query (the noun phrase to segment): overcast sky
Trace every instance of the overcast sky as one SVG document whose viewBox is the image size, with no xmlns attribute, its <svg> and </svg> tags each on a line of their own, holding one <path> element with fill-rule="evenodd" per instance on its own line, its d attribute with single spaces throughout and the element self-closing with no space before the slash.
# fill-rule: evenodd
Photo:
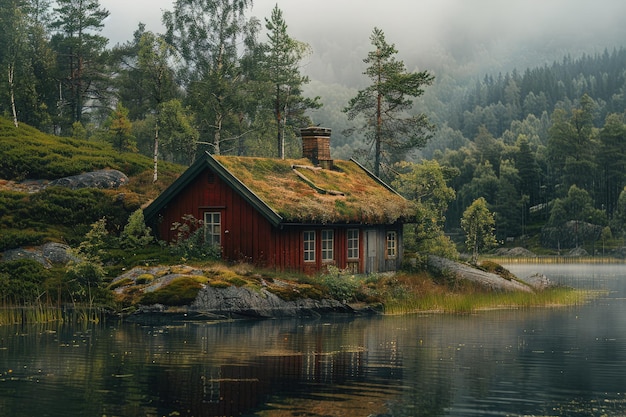
<svg viewBox="0 0 626 417">
<path fill-rule="evenodd" d="M 342 58 L 362 60 L 368 52 L 370 34 L 375 26 L 382 29 L 390 43 L 394 43 L 409 67 L 433 66 L 439 61 L 452 61 L 453 65 L 484 61 L 489 56 L 496 56 L 501 67 L 508 71 L 507 61 L 518 63 L 521 54 L 526 55 L 530 65 L 542 65 L 541 60 L 560 60 L 565 53 L 572 53 L 575 58 L 580 52 L 599 53 L 605 48 L 626 46 L 626 1 L 622 0 L 256 0 L 250 14 L 262 19 L 268 16 L 276 3 L 283 11 L 290 35 L 296 39 L 309 43 L 314 51 L 310 65 L 323 74 L 323 66 L 332 65 L 325 61 Z M 162 12 L 173 8 L 174 0 L 99 0 L 102 6 L 110 11 L 103 34 L 110 39 L 110 46 L 130 40 L 139 22 L 145 23 L 149 31 L 162 32 L 161 20 Z"/>
</svg>

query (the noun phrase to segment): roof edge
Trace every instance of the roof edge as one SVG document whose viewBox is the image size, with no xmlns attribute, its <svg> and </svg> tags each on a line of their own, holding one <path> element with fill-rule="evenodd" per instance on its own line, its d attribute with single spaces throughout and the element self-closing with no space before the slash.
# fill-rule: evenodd
<svg viewBox="0 0 626 417">
<path fill-rule="evenodd" d="M 354 163 L 360 168 L 364 171 L 375 181 L 384 187 L 389 191 L 395 194 L 404 199 L 406 198 L 403 196 L 377 176 L 358 162 L 354 158 L 350 158 L 350 161 Z"/>
<path fill-rule="evenodd" d="M 251 190 L 247 187 L 238 179 L 225 167 L 206 151 L 206 158 L 199 158 L 171 184 L 156 198 L 144 209 L 144 216 L 147 222 L 154 218 L 178 193 L 179 191 L 193 181 L 202 170 L 208 167 L 214 170 L 216 174 L 244 198 L 249 203 L 254 207 L 273 225 L 277 227 L 282 223 L 283 218 L 270 207 Z"/>
<path fill-rule="evenodd" d="M 199 158 L 190 166 L 143 210 L 146 221 L 150 220 L 174 198 L 177 193 L 177 191 L 189 184 L 205 166 L 205 162 L 203 158 Z"/>
<path fill-rule="evenodd" d="M 273 226 L 278 227 L 283 221 L 283 217 L 277 213 L 231 172 L 215 158 L 207 152 L 206 157 L 207 164 L 217 173 L 219 177 L 227 183 L 249 203 L 259 211 Z"/>
</svg>

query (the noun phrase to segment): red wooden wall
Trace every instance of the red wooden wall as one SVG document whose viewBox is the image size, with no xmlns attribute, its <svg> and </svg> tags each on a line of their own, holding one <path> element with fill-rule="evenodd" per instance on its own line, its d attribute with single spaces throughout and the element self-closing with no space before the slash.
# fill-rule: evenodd
<svg viewBox="0 0 626 417">
<path fill-rule="evenodd" d="M 222 225 L 221 241 L 223 258 L 227 260 L 248 262 L 258 266 L 278 269 L 299 271 L 310 274 L 323 270 L 325 266 L 321 260 L 321 229 L 334 229 L 334 265 L 342 269 L 348 268 L 347 251 L 347 229 L 360 229 L 359 262 L 350 264 L 351 269 L 359 273 L 365 272 L 365 229 L 373 226 L 355 225 L 285 225 L 279 228 L 275 227 L 228 185 L 207 168 L 184 189 L 179 190 L 175 198 L 161 210 L 158 216 L 157 230 L 159 239 L 172 242 L 177 232 L 170 230 L 173 223 L 182 221 L 183 216 L 191 214 L 198 220 L 204 220 L 204 212 L 220 212 Z M 303 233 L 305 231 L 316 230 L 316 262 L 304 262 L 303 247 Z"/>
</svg>

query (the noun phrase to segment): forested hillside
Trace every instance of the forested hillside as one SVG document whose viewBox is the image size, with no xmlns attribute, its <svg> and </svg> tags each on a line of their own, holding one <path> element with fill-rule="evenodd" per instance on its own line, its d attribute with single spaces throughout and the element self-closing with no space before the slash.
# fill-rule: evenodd
<svg viewBox="0 0 626 417">
<path fill-rule="evenodd" d="M 626 127 L 624 123 L 626 103 L 626 50 L 620 49 L 594 56 L 566 57 L 552 65 L 495 75 L 489 74 L 465 88 L 458 87 L 447 102 L 444 94 L 439 94 L 437 105 L 441 112 L 433 116 L 438 122 L 440 128 L 436 136 L 422 151 L 421 158 L 435 159 L 445 166 L 457 169 L 459 174 L 450 182 L 458 195 L 448 214 L 448 228 L 456 227 L 463 211 L 476 197 L 485 197 L 496 216 L 498 238 L 519 237 L 529 232 L 538 233 L 543 226 L 542 244 L 555 248 L 591 242 L 601 237 L 603 228 L 609 226 L 613 236 L 621 237 L 624 230 L 626 196 L 623 192 L 626 181 Z M 572 221 L 595 225 L 590 233 L 577 240 L 577 236 L 569 236 L 565 226 Z M 609 236 L 609 229 L 604 229 L 604 237 Z"/>
</svg>

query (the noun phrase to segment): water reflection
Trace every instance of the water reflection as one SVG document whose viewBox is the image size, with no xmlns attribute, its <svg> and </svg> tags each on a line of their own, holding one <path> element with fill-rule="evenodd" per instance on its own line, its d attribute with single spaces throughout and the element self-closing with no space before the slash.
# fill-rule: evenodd
<svg viewBox="0 0 626 417">
<path fill-rule="evenodd" d="M 0 416 L 227 416 L 232 415 L 281 416 L 452 416 L 485 415 L 616 416 L 626 414 L 624 391 L 626 384 L 626 307 L 624 302 L 626 270 L 554 270 L 551 277 L 579 286 L 608 289 L 607 296 L 590 305 L 569 308 L 493 311 L 470 315 L 420 315 L 403 317 L 329 318 L 318 320 L 283 320 L 236 323 L 189 323 L 178 326 L 143 326 L 117 323 L 81 328 L 62 326 L 0 327 Z"/>
</svg>

